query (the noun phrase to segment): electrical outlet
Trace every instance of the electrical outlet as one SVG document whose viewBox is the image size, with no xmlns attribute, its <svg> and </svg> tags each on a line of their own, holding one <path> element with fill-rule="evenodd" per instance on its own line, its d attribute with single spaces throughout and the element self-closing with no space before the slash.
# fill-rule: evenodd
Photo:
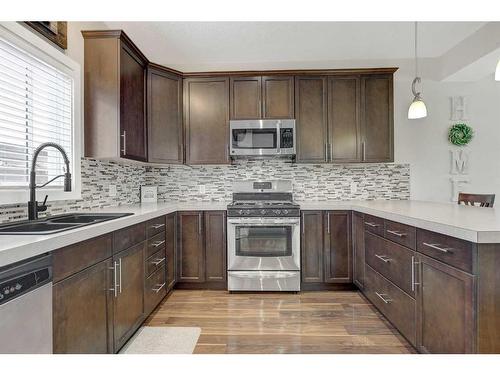
<svg viewBox="0 0 500 375">
<path fill-rule="evenodd" d="M 205 194 L 206 190 L 205 185 L 199 185 L 199 193 L 201 194 Z"/>
<path fill-rule="evenodd" d="M 355 181 L 351 182 L 350 186 L 350 190 L 351 194 L 356 194 L 358 190 L 358 186 L 357 182 L 353 182 Z"/>
<path fill-rule="evenodd" d="M 110 184 L 108 187 L 109 197 L 116 197 L 117 195 L 117 189 L 116 185 Z"/>
</svg>

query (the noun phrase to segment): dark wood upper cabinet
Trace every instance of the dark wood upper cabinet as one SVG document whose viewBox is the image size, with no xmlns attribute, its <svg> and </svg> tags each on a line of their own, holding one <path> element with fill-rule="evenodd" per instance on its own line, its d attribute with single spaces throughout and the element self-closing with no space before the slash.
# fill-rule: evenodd
<svg viewBox="0 0 500 375">
<path fill-rule="evenodd" d="M 90 354 L 113 353 L 112 324 L 112 293 L 108 290 L 112 287 L 111 258 L 92 266 L 61 281 L 54 284 L 53 289 L 53 347 L 54 353 L 77 353 Z"/>
<path fill-rule="evenodd" d="M 178 164 L 183 162 L 183 138 L 182 115 L 182 78 L 155 65 L 149 65 L 147 77 L 148 81 L 147 99 L 148 107 L 148 161 L 156 163 Z"/>
<path fill-rule="evenodd" d="M 362 140 L 362 160 L 366 162 L 390 162 L 394 161 L 393 150 L 393 77 L 391 73 L 390 75 L 370 75 L 361 77 L 361 129 L 363 137 Z"/>
<path fill-rule="evenodd" d="M 325 241 L 324 250 L 325 248 L 324 262 L 325 266 L 324 275 L 324 282 L 329 283 L 348 283 L 352 282 L 352 259 L 351 236 L 351 215 L 350 211 L 326 211 L 324 214 L 325 236 L 324 234 Z"/>
<path fill-rule="evenodd" d="M 260 119 L 262 118 L 262 105 L 261 94 L 262 88 L 260 76 L 255 76 L 251 77 L 230 77 L 230 98 L 231 120 Z"/>
<path fill-rule="evenodd" d="M 177 281 L 182 282 L 205 282 L 204 239 L 203 232 L 203 211 L 187 211 L 177 213 L 178 227 L 178 257 L 177 272 L 178 274 Z"/>
<path fill-rule="evenodd" d="M 297 162 L 322 163 L 327 161 L 328 147 L 327 94 L 327 78 L 323 76 L 297 76 L 295 79 L 295 102 L 297 145 L 297 153 L 296 158 Z"/>
<path fill-rule="evenodd" d="M 424 255 L 418 255 L 417 259 L 419 272 L 417 280 L 419 284 L 416 290 L 417 320 L 417 348 L 420 352 L 438 354 L 459 353 L 471 353 L 475 351 L 474 334 L 474 305 L 475 277 Z"/>
<path fill-rule="evenodd" d="M 263 118 L 268 119 L 280 119 L 295 118 L 294 103 L 294 76 L 262 76 L 262 101 L 263 105 L 262 110 Z"/>
<path fill-rule="evenodd" d="M 166 277 L 167 283 L 166 287 L 167 291 L 172 290 L 176 282 L 176 264 L 177 260 L 176 253 L 176 213 L 172 213 L 166 216 L 166 263 L 167 267 L 166 272 L 167 272 Z"/>
<path fill-rule="evenodd" d="M 114 270 L 117 274 L 117 288 L 118 290 L 114 299 L 114 347 L 115 351 L 119 350 L 123 345 L 132 335 L 142 322 L 144 310 L 144 255 L 146 242 L 143 242 L 113 256 L 113 261 L 116 265 Z"/>
<path fill-rule="evenodd" d="M 84 56 L 84 91 L 85 137 L 85 156 L 97 158 L 125 158 L 143 161 L 147 161 L 146 101 L 146 71 L 147 59 L 126 35 L 122 30 L 110 30 L 108 31 L 83 31 L 85 51 Z"/>
<path fill-rule="evenodd" d="M 323 282 L 323 272 L 324 268 L 323 251 L 324 246 L 323 215 L 323 211 L 303 211 L 301 215 L 301 223 L 302 227 L 301 240 L 301 268 L 302 282 L 307 283 L 318 283 Z"/>
<path fill-rule="evenodd" d="M 206 211 L 204 215 L 205 227 L 205 255 L 206 281 L 226 281 L 227 276 L 226 265 L 226 257 L 227 253 L 226 246 L 226 211 Z"/>
<path fill-rule="evenodd" d="M 353 225 L 352 227 L 353 235 L 352 233 L 353 243 L 353 281 L 361 290 L 364 288 L 365 270 L 365 242 L 364 219 L 364 214 L 357 212 L 353 212 L 352 217 L 352 221 Z"/>
<path fill-rule="evenodd" d="M 215 77 L 213 78 L 190 78 L 184 80 L 184 115 L 186 139 L 186 164 L 229 164 L 229 77 Z"/>
<path fill-rule="evenodd" d="M 328 117 L 329 139 L 329 160 L 332 162 L 357 162 L 361 161 L 361 157 L 360 110 L 360 79 L 356 76 L 339 76 L 337 77 L 330 77 L 328 81 Z"/>
</svg>

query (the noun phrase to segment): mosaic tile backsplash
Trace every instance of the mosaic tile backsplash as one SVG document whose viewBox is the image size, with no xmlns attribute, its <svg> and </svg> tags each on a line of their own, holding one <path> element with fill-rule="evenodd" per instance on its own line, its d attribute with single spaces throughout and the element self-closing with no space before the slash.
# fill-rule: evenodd
<svg viewBox="0 0 500 375">
<path fill-rule="evenodd" d="M 158 185 L 158 201 L 231 201 L 232 183 L 238 180 L 271 179 L 285 179 L 293 181 L 294 197 L 297 202 L 311 200 L 324 201 L 328 200 L 379 199 L 410 199 L 410 168 L 408 164 L 355 164 L 351 165 L 293 164 L 277 160 L 255 161 L 240 161 L 236 164 L 225 166 L 192 166 L 178 165 L 160 168 L 111 162 L 106 162 L 82 158 L 82 200 L 50 202 L 47 214 L 53 215 L 78 210 L 89 210 L 122 204 L 140 203 L 140 185 Z M 27 219 L 26 204 L 0 206 L 0 222 Z M 109 197 L 108 187 L 111 183 L 117 186 L 117 197 Z M 200 193 L 200 185 L 204 185 L 205 193 Z"/>
</svg>

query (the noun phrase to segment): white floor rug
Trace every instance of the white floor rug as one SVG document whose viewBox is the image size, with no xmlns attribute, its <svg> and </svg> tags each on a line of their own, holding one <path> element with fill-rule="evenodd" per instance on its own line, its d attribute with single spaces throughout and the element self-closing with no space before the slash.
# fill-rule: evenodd
<svg viewBox="0 0 500 375">
<path fill-rule="evenodd" d="M 198 327 L 141 327 L 138 331 L 121 350 L 119 354 L 192 354 L 194 350 L 202 329 Z"/>
</svg>

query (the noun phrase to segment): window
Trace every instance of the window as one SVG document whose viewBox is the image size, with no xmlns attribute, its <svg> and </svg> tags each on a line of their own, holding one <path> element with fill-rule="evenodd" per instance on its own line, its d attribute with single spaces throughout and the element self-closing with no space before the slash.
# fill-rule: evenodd
<svg viewBox="0 0 500 375">
<path fill-rule="evenodd" d="M 42 61 L 4 39 L 0 37 L 0 188 L 27 187 L 29 183 L 29 174 L 33 152 L 41 144 L 45 142 L 55 142 L 64 148 L 71 160 L 72 148 L 73 117 L 72 113 L 73 79 L 65 73 L 54 67 Z M 40 153 L 37 163 L 37 184 L 44 184 L 54 177 L 64 173 L 64 162 L 60 153 L 52 148 L 46 148 Z M 63 183 L 63 179 L 58 179 L 50 184 L 59 185 Z"/>
</svg>

